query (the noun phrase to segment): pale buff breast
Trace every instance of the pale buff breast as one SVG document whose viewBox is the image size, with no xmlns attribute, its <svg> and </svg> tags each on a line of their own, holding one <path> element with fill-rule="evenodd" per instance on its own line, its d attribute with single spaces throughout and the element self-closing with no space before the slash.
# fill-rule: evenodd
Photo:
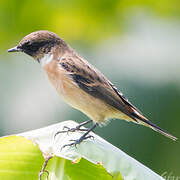
<svg viewBox="0 0 180 180">
<path fill-rule="evenodd" d="M 90 95 L 79 88 L 68 75 L 65 70 L 61 68 L 57 61 L 53 60 L 43 64 L 43 68 L 47 74 L 49 79 L 59 94 L 68 104 L 77 109 L 81 111 L 88 116 L 94 121 L 99 123 L 103 123 L 105 119 L 112 118 L 116 118 L 127 119 L 128 117 L 116 109 L 109 105 L 105 103 L 101 100 Z"/>
</svg>

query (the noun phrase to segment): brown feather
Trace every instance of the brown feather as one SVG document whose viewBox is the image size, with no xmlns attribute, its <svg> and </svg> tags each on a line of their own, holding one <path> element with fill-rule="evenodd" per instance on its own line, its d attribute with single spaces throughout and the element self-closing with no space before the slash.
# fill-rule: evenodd
<svg viewBox="0 0 180 180">
<path fill-rule="evenodd" d="M 82 90 L 94 97 L 100 99 L 111 106 L 128 116 L 133 120 L 137 122 L 136 118 L 131 114 L 135 111 L 131 108 L 137 109 L 131 104 L 129 102 L 115 87 L 106 77 L 95 68 L 86 61 L 76 56 L 72 56 L 74 57 L 64 57 L 60 60 L 60 64 L 67 72 L 69 76 L 73 79 L 74 83 L 79 86 Z"/>
</svg>

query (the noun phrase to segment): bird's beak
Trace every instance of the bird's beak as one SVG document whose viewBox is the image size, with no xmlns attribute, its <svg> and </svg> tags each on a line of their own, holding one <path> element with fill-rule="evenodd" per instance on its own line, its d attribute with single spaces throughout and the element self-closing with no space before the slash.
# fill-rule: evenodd
<svg viewBox="0 0 180 180">
<path fill-rule="evenodd" d="M 14 47 L 10 49 L 8 49 L 8 52 L 20 52 L 22 50 L 17 46 Z"/>
</svg>

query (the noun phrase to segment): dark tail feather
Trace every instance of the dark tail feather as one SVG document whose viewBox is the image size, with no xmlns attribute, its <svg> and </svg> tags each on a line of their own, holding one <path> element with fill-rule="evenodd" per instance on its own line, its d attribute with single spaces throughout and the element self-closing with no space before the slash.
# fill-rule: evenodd
<svg viewBox="0 0 180 180">
<path fill-rule="evenodd" d="M 177 138 L 166 131 L 154 124 L 149 121 L 144 122 L 150 126 L 150 128 L 151 128 L 156 131 L 169 138 L 175 141 L 177 140 Z"/>
<path fill-rule="evenodd" d="M 166 131 L 154 124 L 145 118 L 145 117 L 138 113 L 139 114 L 135 113 L 134 114 L 134 115 L 138 120 L 139 123 L 146 126 L 151 128 L 157 132 L 158 132 L 167 137 L 175 141 L 178 139 L 174 136 L 170 134 Z"/>
</svg>

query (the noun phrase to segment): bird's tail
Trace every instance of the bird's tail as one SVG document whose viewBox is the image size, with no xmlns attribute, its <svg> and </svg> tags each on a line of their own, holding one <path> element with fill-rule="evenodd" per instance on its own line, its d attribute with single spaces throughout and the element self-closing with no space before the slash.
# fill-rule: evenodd
<svg viewBox="0 0 180 180">
<path fill-rule="evenodd" d="M 177 140 L 177 138 L 161 128 L 151 122 L 146 118 L 142 115 L 136 111 L 135 111 L 134 115 L 139 124 L 142 124 L 143 125 L 151 128 L 157 132 L 160 133 L 165 136 L 175 141 Z"/>
</svg>

